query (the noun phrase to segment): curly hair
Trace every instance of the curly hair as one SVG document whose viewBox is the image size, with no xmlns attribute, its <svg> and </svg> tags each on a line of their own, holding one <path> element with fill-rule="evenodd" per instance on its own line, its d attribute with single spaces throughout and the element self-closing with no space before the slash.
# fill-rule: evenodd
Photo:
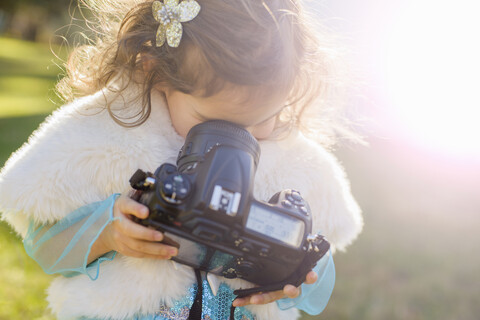
<svg viewBox="0 0 480 320">
<path fill-rule="evenodd" d="M 152 13 L 152 1 L 126 0 L 84 0 L 83 4 L 95 15 L 89 22 L 96 34 L 89 44 L 78 46 L 71 54 L 66 65 L 67 74 L 57 85 L 57 90 L 66 101 L 93 93 L 109 85 L 119 78 L 126 79 L 118 92 L 124 90 L 132 81 L 141 85 L 143 89 L 139 97 L 143 99 L 143 107 L 132 121 L 127 122 L 118 117 L 107 107 L 114 120 L 124 126 L 139 126 L 149 117 L 151 106 L 150 93 L 156 86 L 161 85 L 189 94 L 209 96 L 219 92 L 227 84 L 248 87 L 249 97 L 265 97 L 275 92 L 288 92 L 287 106 L 279 116 L 280 122 L 298 128 L 322 144 L 328 146 L 333 144 L 339 136 L 355 136 L 343 120 L 341 104 L 342 88 L 345 79 L 340 67 L 337 43 L 306 14 L 301 0 L 198 0 L 201 6 L 200 14 L 192 21 L 183 24 L 183 36 L 180 44 L 176 49 L 166 45 L 155 47 L 155 37 L 158 24 Z M 145 60 L 153 67 L 144 69 Z"/>
</svg>

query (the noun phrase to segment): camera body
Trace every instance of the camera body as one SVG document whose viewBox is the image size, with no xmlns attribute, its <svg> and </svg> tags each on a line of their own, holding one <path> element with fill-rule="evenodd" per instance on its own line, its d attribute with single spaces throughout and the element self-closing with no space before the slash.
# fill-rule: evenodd
<svg viewBox="0 0 480 320">
<path fill-rule="evenodd" d="M 148 218 L 136 221 L 162 231 L 171 244 L 180 243 L 178 255 L 171 259 L 183 264 L 228 278 L 242 278 L 263 287 L 262 291 L 280 290 L 286 283 L 298 285 L 303 282 L 307 273 L 328 250 L 330 245 L 321 235 L 311 235 L 312 224 L 310 208 L 297 190 L 284 190 L 273 195 L 268 203 L 253 198 L 253 182 L 261 150 L 254 137 L 244 129 L 226 121 L 214 120 L 199 124 L 190 130 L 177 158 L 177 166 L 166 163 L 161 165 L 154 174 L 137 171 L 130 180 L 132 187 L 141 191 L 137 200 L 149 207 L 150 213 Z"/>
</svg>

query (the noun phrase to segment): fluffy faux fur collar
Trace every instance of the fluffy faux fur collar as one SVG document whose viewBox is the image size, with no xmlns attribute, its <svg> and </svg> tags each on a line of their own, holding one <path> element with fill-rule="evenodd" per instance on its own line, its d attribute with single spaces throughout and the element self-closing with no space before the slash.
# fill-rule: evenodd
<svg viewBox="0 0 480 320">
<path fill-rule="evenodd" d="M 5 219 L 22 235 L 26 233 L 28 222 L 32 219 L 38 223 L 51 223 L 62 218 L 74 209 L 89 203 L 106 199 L 112 193 L 129 191 L 128 179 L 137 168 L 153 171 L 163 162 L 175 163 L 176 157 L 183 140 L 175 131 L 171 124 L 167 106 L 163 104 L 157 105 L 146 122 L 139 127 L 125 128 L 115 123 L 104 107 L 107 101 L 112 102 L 112 108 L 124 116 L 135 113 L 141 104 L 136 96 L 137 88 L 132 87 L 120 96 L 106 90 L 77 100 L 53 113 L 17 152 L 12 155 L 0 173 L 0 211 Z M 299 190 L 309 202 L 314 215 L 314 230 L 320 230 L 336 248 L 343 249 L 357 236 L 363 226 L 360 210 L 353 198 L 343 170 L 333 155 L 298 133 L 292 133 L 288 138 L 278 141 L 260 141 L 262 155 L 256 176 L 255 198 L 267 201 L 275 192 L 288 188 Z M 195 281 L 193 273 L 187 268 L 174 269 L 171 262 L 132 258 L 118 255 L 113 261 L 102 263 L 99 279 L 92 281 L 85 275 L 69 278 L 57 277 L 49 289 L 49 305 L 60 319 L 72 319 L 79 316 L 124 319 L 135 314 L 154 312 L 162 304 L 169 306 Z M 294 309 L 282 311 L 274 303 L 263 306 L 252 306 L 248 308 L 260 319 L 296 319 L 298 312 Z M 230 286 L 239 287 L 242 281 L 229 281 Z M 164 101 L 157 92 L 154 100 Z"/>
</svg>

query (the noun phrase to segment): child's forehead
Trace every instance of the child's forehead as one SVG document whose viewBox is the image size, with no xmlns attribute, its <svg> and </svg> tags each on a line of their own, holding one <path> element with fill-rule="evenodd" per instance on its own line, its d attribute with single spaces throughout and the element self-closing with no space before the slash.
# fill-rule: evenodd
<svg viewBox="0 0 480 320">
<path fill-rule="evenodd" d="M 198 101 L 211 106 L 215 109 L 221 109 L 236 114 L 250 111 L 261 108 L 268 108 L 272 106 L 284 105 L 287 98 L 287 95 L 283 92 L 267 89 L 269 88 L 257 87 L 241 86 L 229 85 L 222 90 L 208 97 L 201 97 L 197 96 Z"/>
<path fill-rule="evenodd" d="M 191 95 L 193 110 L 201 117 L 207 119 L 216 119 L 218 118 L 238 123 L 245 126 L 252 126 L 267 120 L 276 115 L 282 110 L 286 102 L 286 94 L 283 92 L 275 91 L 268 94 L 261 94 L 257 92 L 249 92 L 252 88 L 237 86 L 231 86 L 227 89 L 225 89 L 211 96 L 206 97 Z"/>
</svg>

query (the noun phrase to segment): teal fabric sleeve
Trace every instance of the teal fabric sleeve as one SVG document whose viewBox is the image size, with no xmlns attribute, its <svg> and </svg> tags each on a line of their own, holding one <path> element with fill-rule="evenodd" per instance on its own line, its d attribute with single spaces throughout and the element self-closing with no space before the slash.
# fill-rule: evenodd
<svg viewBox="0 0 480 320">
<path fill-rule="evenodd" d="M 317 273 L 318 277 L 317 281 L 313 284 L 308 285 L 303 283 L 301 286 L 301 293 L 297 298 L 293 299 L 288 298 L 277 300 L 277 303 L 280 309 L 284 310 L 293 307 L 295 307 L 306 312 L 311 315 L 318 315 L 323 311 L 327 304 L 333 291 L 335 280 L 335 268 L 331 252 L 330 251 L 322 257 L 318 262 L 316 266 L 313 270 Z"/>
<path fill-rule="evenodd" d="M 47 274 L 61 274 L 67 277 L 74 276 L 80 274 L 86 274 L 93 280 L 97 279 L 99 274 L 100 264 L 104 261 L 113 260 L 116 254 L 114 251 L 109 252 L 87 265 L 89 255 L 92 246 L 106 226 L 114 220 L 113 213 L 113 206 L 115 201 L 119 194 L 114 194 L 105 200 L 84 206 L 70 213 L 64 218 L 52 225 L 44 225 L 38 226 L 32 221 L 24 241 L 24 246 L 27 254 L 37 262 Z"/>
</svg>

